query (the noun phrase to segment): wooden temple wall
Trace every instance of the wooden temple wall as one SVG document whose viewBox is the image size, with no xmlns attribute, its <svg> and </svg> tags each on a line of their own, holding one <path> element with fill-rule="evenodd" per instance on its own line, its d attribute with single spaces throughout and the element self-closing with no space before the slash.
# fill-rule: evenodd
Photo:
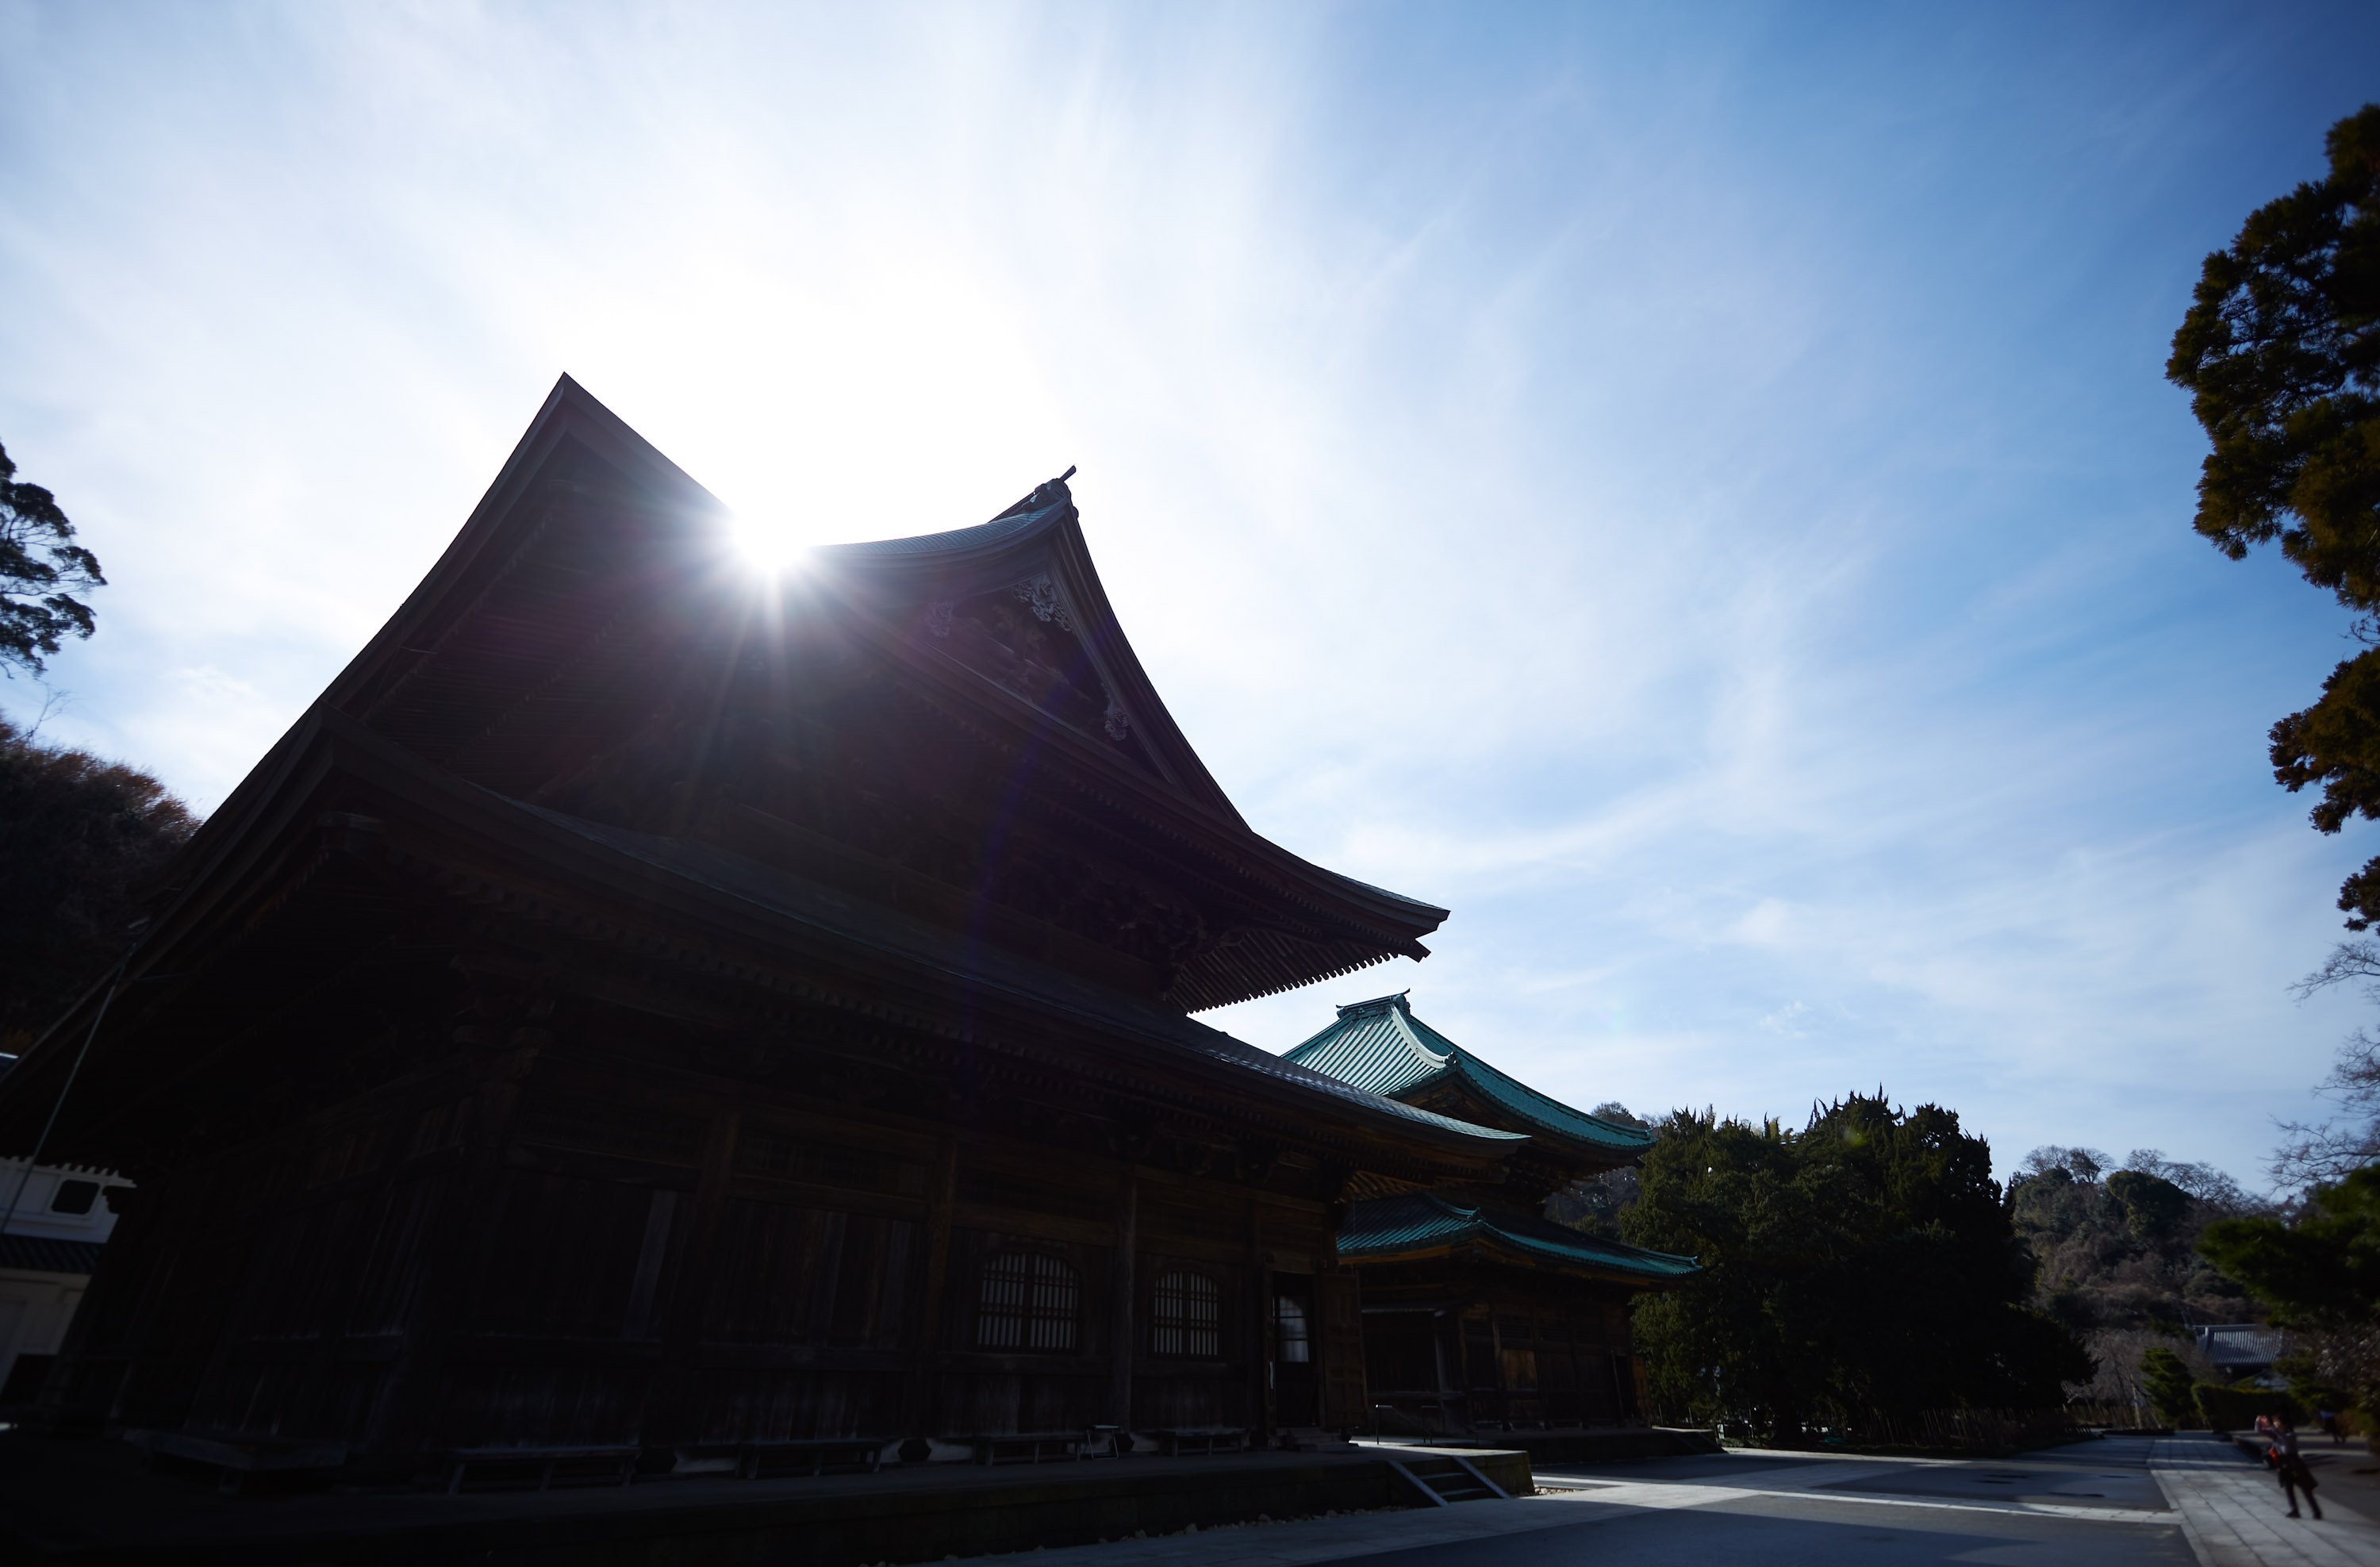
<svg viewBox="0 0 2380 1567">
<path fill-rule="evenodd" d="M 75 1425 L 340 1441 L 391 1461 L 429 1448 L 694 1444 L 835 1437 L 949 1437 L 1119 1424 L 1133 1428 L 1268 1425 L 1270 1296 L 1276 1278 L 1330 1269 L 1330 1224 L 1322 1204 L 978 1129 L 644 1069 L 518 1030 L 198 1167 L 143 1179 L 61 1361 L 60 1413 Z M 1159 1292 L 1213 1298 L 1212 1331 L 1158 1342 Z M 1021 1312 L 987 1324 L 988 1269 L 1025 1270 Z M 1333 1350 L 1356 1391 L 1336 1413 L 1361 1418 L 1361 1348 L 1342 1333 Z"/>
<path fill-rule="evenodd" d="M 1422 1427 L 1453 1432 L 1507 1426 L 1518 1429 L 1621 1424 L 1639 1417 L 1628 1317 L 1630 1292 L 1624 1286 L 1509 1270 L 1406 1264 L 1395 1269 L 1363 1269 L 1366 1359 L 1372 1400 Z"/>
</svg>

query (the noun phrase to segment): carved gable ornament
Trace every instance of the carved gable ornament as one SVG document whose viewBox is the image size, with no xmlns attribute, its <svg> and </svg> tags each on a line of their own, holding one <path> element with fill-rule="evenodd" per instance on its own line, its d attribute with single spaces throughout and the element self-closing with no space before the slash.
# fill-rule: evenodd
<svg viewBox="0 0 2380 1567">
<path fill-rule="evenodd" d="M 1098 737 L 1138 765 L 1155 771 L 1134 734 L 1129 711 L 1107 686 L 1083 641 L 1080 626 L 1062 589 L 1046 571 L 997 589 L 957 600 L 929 601 L 923 615 L 923 630 L 948 655 L 1073 727 Z"/>
</svg>

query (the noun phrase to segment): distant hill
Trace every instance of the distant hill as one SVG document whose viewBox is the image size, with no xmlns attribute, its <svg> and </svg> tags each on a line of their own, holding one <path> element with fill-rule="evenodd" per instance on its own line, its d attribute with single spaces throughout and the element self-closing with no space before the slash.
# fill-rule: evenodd
<svg viewBox="0 0 2380 1567">
<path fill-rule="evenodd" d="M 2204 1226 L 2219 1219 L 2270 1211 L 2272 1204 L 2247 1195 L 2231 1178 L 2209 1167 L 2170 1161 L 2155 1149 L 2137 1149 L 2120 1165 L 2093 1148 L 2051 1147 L 2034 1150 L 2009 1183 L 2008 1200 L 2017 1233 L 2031 1245 L 2039 1265 L 2035 1305 L 2080 1331 L 2107 1329 L 2184 1330 L 2196 1324 L 2260 1321 L 2262 1313 L 2241 1288 L 2216 1271 L 2194 1250 Z"/>
<path fill-rule="evenodd" d="M 2079 1397 L 2107 1403 L 2132 1403 L 2142 1354 L 2150 1347 L 2171 1348 L 2204 1379 L 2222 1379 L 2212 1365 L 2202 1365 L 2189 1329 L 2205 1324 L 2262 1322 L 2265 1312 L 2239 1286 L 2212 1269 L 2194 1250 L 2204 1227 L 2221 1218 L 2273 1212 L 2273 1203 L 2246 1193 L 2231 1177 L 2206 1165 L 2172 1161 L 2156 1149 L 2137 1149 L 2120 1162 L 2089 1148 L 2045 1147 L 2026 1156 L 2005 1188 L 2013 1228 L 2039 1266 L 2032 1305 L 2071 1328 L 2100 1366 L 2093 1384 L 2069 1390 Z M 1636 1172 L 1622 1169 L 1553 1196 L 1548 1216 L 1583 1230 L 1619 1238 L 1621 1215 L 1637 1199 Z M 1596 1113 L 1640 1125 L 1645 1124 L 1617 1104 L 1606 1104 Z"/>
<path fill-rule="evenodd" d="M 2188 1330 L 2205 1324 L 2262 1322 L 2265 1312 L 2237 1284 L 2215 1270 L 2194 1249 L 2201 1233 L 2218 1219 L 2273 1211 L 2272 1203 L 2247 1194 L 2230 1177 L 2207 1166 L 2171 1161 L 2156 1149 L 2135 1149 L 2121 1164 L 2092 1148 L 2047 1147 L 2030 1153 L 2008 1184 L 2008 1199 L 2015 1229 L 2038 1262 L 2034 1305 L 2072 1328 L 2099 1366 L 2091 1384 L 2070 1387 L 2070 1394 L 2094 1402 L 2131 1404 L 2139 1400 L 2141 1358 L 2151 1348 L 2171 1349 L 2201 1380 L 2224 1379 L 2202 1356 Z"/>
</svg>

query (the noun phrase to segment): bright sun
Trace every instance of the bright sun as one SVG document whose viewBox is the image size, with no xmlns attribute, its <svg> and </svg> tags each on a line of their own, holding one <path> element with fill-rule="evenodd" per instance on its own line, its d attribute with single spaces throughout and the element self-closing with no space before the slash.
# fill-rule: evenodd
<svg viewBox="0 0 2380 1567">
<path fill-rule="evenodd" d="M 783 521 L 738 516 L 735 519 L 733 534 L 738 554 L 754 569 L 778 576 L 797 568 L 808 547 L 799 531 Z"/>
</svg>

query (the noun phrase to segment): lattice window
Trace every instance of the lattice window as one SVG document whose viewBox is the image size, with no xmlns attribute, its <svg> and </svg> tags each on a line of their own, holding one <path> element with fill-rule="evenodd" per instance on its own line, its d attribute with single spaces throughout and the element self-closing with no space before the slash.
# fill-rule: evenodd
<svg viewBox="0 0 2380 1567">
<path fill-rule="evenodd" d="M 1284 1294 L 1277 1295 L 1275 1303 L 1276 1358 L 1282 1364 L 1305 1364 L 1312 1360 L 1310 1318 L 1305 1304 L 1294 1296 Z"/>
<path fill-rule="evenodd" d="M 1215 1280 L 1201 1274 L 1177 1271 L 1159 1274 L 1154 1286 L 1152 1353 L 1157 1355 L 1213 1359 L 1220 1357 L 1220 1290 Z"/>
<path fill-rule="evenodd" d="M 1080 1279 L 1075 1269 L 1055 1257 L 1035 1252 L 1013 1252 L 997 1255 L 985 1265 L 981 1279 L 976 1341 L 978 1348 L 1068 1353 L 1077 1348 L 1081 1295 Z"/>
</svg>

